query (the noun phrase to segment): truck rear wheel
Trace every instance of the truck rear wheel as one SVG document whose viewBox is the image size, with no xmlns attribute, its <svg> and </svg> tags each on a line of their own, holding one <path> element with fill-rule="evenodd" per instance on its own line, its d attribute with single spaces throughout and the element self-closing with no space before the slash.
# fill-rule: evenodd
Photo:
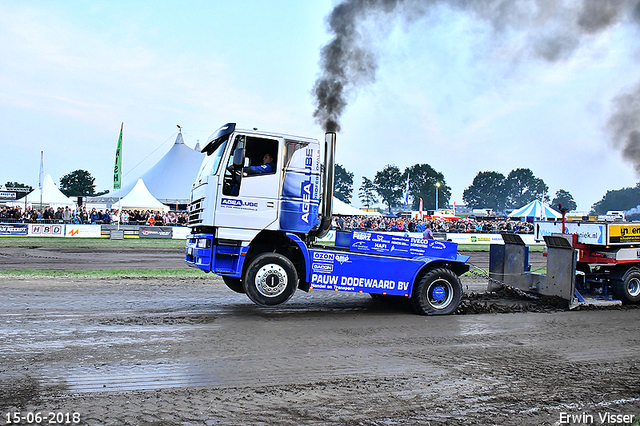
<svg viewBox="0 0 640 426">
<path fill-rule="evenodd" d="M 247 270 L 243 282 L 245 291 L 248 297 L 255 303 L 261 306 L 275 306 L 284 303 L 290 299 L 295 292 L 298 284 L 298 277 L 296 269 L 290 260 L 281 254 L 275 253 L 265 253 L 258 256 L 252 261 Z"/>
<path fill-rule="evenodd" d="M 636 303 L 640 302 L 640 270 L 633 268 L 626 272 L 622 279 L 623 280 L 617 280 L 612 282 L 612 291 L 615 297 L 623 302 L 623 303 L 628 304 Z"/>
<path fill-rule="evenodd" d="M 226 276 L 222 276 L 223 280 L 227 287 L 235 292 L 244 294 L 245 292 L 243 284 L 240 278 Z"/>
<path fill-rule="evenodd" d="M 444 315 L 452 313 L 457 309 L 462 295 L 462 285 L 458 277 L 453 271 L 443 268 L 439 268 L 430 271 L 422 278 L 414 289 L 411 299 L 411 305 L 415 312 L 422 315 Z"/>
</svg>

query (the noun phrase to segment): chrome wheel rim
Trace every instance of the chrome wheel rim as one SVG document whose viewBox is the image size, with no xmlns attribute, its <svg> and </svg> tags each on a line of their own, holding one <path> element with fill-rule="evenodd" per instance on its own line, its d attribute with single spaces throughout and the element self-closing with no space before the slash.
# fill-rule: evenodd
<svg viewBox="0 0 640 426">
<path fill-rule="evenodd" d="M 450 305 L 454 297 L 454 289 L 450 282 L 444 279 L 436 279 L 431 283 L 427 289 L 427 298 L 431 306 L 435 309 L 443 309 Z"/>
<path fill-rule="evenodd" d="M 631 278 L 627 284 L 627 291 L 630 296 L 633 297 L 640 295 L 640 279 L 636 278 Z"/>
<path fill-rule="evenodd" d="M 269 264 L 260 268 L 257 273 L 255 281 L 257 290 L 262 296 L 269 297 L 276 297 L 282 294 L 286 289 L 288 282 L 287 274 L 284 268 L 277 264 Z"/>
</svg>

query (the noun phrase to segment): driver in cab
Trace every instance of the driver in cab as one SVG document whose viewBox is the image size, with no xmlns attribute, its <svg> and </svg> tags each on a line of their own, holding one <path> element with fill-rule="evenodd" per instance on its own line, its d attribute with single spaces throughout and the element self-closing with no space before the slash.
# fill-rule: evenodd
<svg viewBox="0 0 640 426">
<path fill-rule="evenodd" d="M 275 171 L 274 159 L 270 153 L 265 153 L 263 160 L 263 164 L 260 166 L 253 166 L 246 167 L 242 170 L 249 174 L 258 174 L 271 173 Z"/>
</svg>

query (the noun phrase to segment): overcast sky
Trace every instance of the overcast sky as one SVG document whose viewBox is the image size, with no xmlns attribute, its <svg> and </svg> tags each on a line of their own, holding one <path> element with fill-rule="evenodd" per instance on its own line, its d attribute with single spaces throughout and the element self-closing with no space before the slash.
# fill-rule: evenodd
<svg viewBox="0 0 640 426">
<path fill-rule="evenodd" d="M 337 2 L 327 1 L 125 1 L 8 1 L 0 2 L 0 123 L 2 128 L 0 182 L 15 181 L 38 187 L 40 151 L 44 151 L 44 170 L 57 183 L 66 173 L 83 168 L 96 178 L 96 190 L 111 189 L 114 157 L 120 126 L 124 121 L 123 158 L 124 179 L 133 179 L 148 169 L 170 149 L 181 124 L 186 144 L 192 147 L 226 122 L 235 122 L 241 127 L 323 138 L 323 129 L 313 118 L 315 106 L 312 88 L 319 75 L 320 50 L 331 38 L 325 20 Z M 515 168 L 528 168 L 548 185 L 552 197 L 559 188 L 571 192 L 580 210 L 587 210 L 609 190 L 632 186 L 639 180 L 632 165 L 613 146 L 606 124 L 614 109 L 613 99 L 637 86 L 640 73 L 639 26 L 622 21 L 593 36 L 585 37 L 566 57 L 550 62 L 521 51 L 528 34 L 515 31 L 496 35 L 487 22 L 460 11 L 441 6 L 425 17 L 407 20 L 391 15 L 362 28 L 363 36 L 375 47 L 377 77 L 350 94 L 337 139 L 337 161 L 354 174 L 354 205 L 359 206 L 357 194 L 363 175 L 371 179 L 388 163 L 403 169 L 417 163 L 426 163 L 443 173 L 457 203 L 479 171 L 496 171 L 506 175 Z"/>
</svg>

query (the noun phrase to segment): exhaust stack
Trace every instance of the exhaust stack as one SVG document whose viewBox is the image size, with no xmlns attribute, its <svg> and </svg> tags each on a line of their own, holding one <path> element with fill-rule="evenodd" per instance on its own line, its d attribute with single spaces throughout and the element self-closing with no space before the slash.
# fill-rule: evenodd
<svg viewBox="0 0 640 426">
<path fill-rule="evenodd" d="M 323 189 L 323 197 L 321 207 L 321 214 L 322 216 L 320 226 L 316 236 L 320 238 L 326 235 L 330 228 L 332 219 L 332 204 L 334 189 L 335 155 L 336 137 L 336 133 L 332 132 L 327 132 L 325 135 L 325 151 L 324 166 Z"/>
</svg>

